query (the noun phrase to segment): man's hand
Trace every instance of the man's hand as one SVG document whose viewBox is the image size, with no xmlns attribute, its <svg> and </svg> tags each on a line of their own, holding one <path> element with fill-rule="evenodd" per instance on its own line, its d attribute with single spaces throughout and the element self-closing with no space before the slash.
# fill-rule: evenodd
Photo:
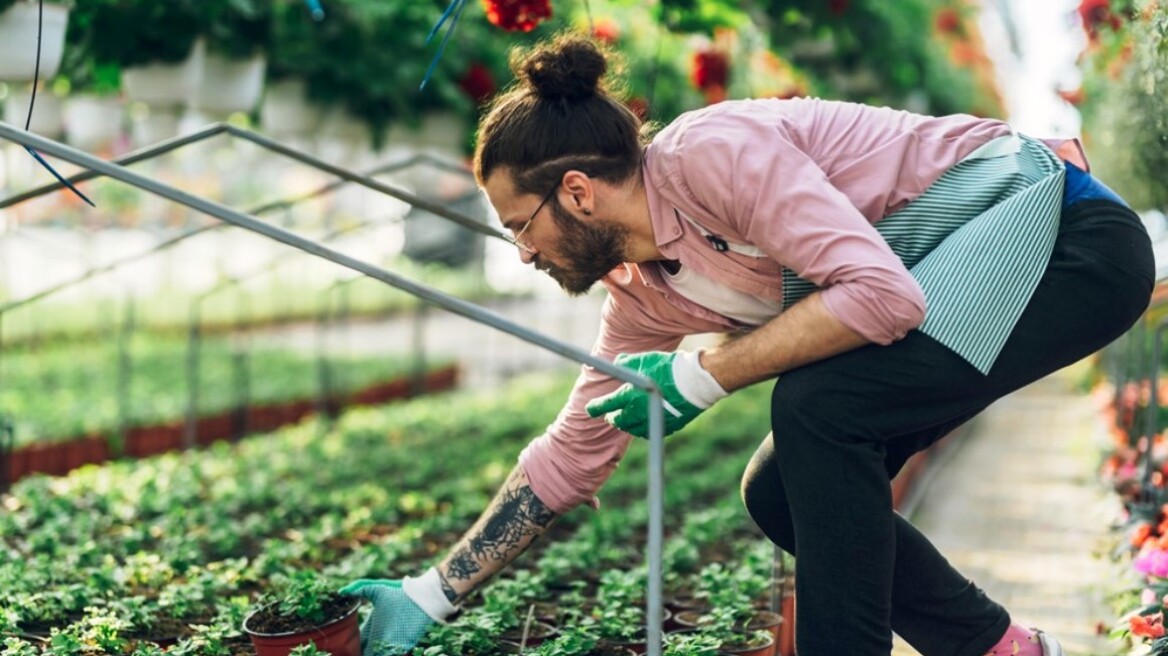
<svg viewBox="0 0 1168 656">
<path fill-rule="evenodd" d="M 432 591 L 438 574 L 432 569 L 421 577 L 402 580 L 372 579 L 360 579 L 339 590 L 343 594 L 361 597 L 373 603 L 373 609 L 361 627 L 361 644 L 363 656 L 379 656 L 383 654 L 401 654 L 413 648 L 433 623 L 443 620 L 457 610 L 442 595 L 439 585 L 436 599 Z"/>
<path fill-rule="evenodd" d="M 678 431 L 727 393 L 699 363 L 699 352 L 651 352 L 639 354 L 622 354 L 615 357 L 614 364 L 630 368 L 653 380 L 661 390 L 664 400 L 664 435 Z M 586 408 L 591 417 L 605 416 L 607 421 L 618 429 L 642 438 L 648 437 L 648 394 L 626 383 L 611 394 L 590 401 Z"/>
</svg>

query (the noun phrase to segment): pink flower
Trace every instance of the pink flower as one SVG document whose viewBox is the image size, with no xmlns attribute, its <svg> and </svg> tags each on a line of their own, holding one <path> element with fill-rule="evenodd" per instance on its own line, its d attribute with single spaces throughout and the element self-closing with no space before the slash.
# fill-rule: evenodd
<svg viewBox="0 0 1168 656">
<path fill-rule="evenodd" d="M 1151 547 L 1145 547 L 1140 550 L 1133 562 L 1133 565 L 1136 570 L 1144 574 L 1161 578 L 1168 578 L 1168 551 L 1159 548 Z"/>
</svg>

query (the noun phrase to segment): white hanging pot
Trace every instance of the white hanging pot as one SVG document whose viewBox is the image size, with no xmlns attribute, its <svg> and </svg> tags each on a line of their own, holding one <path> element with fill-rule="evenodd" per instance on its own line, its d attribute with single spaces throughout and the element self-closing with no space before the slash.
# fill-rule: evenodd
<svg viewBox="0 0 1168 656">
<path fill-rule="evenodd" d="M 311 134 L 321 122 L 323 113 L 321 107 L 308 101 L 305 80 L 290 79 L 270 84 L 266 88 L 260 112 L 261 126 L 266 133 L 276 136 L 297 136 Z"/>
<path fill-rule="evenodd" d="M 174 64 L 157 63 L 126 68 L 121 71 L 121 84 L 127 98 L 132 101 L 143 102 L 154 107 L 175 107 L 187 104 L 197 91 L 203 73 L 205 54 L 202 39 L 195 42 L 189 55 L 184 61 Z"/>
<path fill-rule="evenodd" d="M 39 7 L 37 3 L 21 0 L 0 14 L 0 80 L 21 82 L 33 80 L 36 67 Z M 43 33 L 41 42 L 40 79 L 48 79 L 57 74 L 62 59 L 69 9 L 63 5 L 46 3 L 44 7 Z"/>
<path fill-rule="evenodd" d="M 205 58 L 203 72 L 197 91 L 192 100 L 192 105 L 198 109 L 214 114 L 226 115 L 236 112 L 249 112 L 256 106 L 263 91 L 266 68 L 266 58 L 262 52 L 244 60 L 231 59 L 216 53 L 208 53 Z"/>
<path fill-rule="evenodd" d="M 68 97 L 64 102 L 63 112 L 64 124 L 67 141 L 76 148 L 91 152 L 100 151 L 109 148 L 122 133 L 125 114 L 125 108 L 120 99 L 113 97 L 104 97 L 87 94 Z"/>
<path fill-rule="evenodd" d="M 50 139 L 59 140 L 63 133 L 62 100 L 43 88 L 38 90 L 29 128 L 31 132 Z M 31 86 L 9 92 L 4 108 L 4 122 L 23 129 L 28 118 Z"/>
</svg>

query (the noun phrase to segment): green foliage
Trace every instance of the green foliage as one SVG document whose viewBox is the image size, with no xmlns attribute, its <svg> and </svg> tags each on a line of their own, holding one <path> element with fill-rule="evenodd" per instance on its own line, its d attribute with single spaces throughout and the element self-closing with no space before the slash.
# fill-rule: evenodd
<svg viewBox="0 0 1168 656">
<path fill-rule="evenodd" d="M 326 604 L 337 597 L 337 584 L 322 577 L 310 570 L 301 570 L 273 578 L 269 600 L 274 601 L 279 613 L 284 616 L 293 617 L 319 624 L 330 618 L 325 617 Z"/>
<path fill-rule="evenodd" d="M 329 656 L 330 653 L 319 649 L 314 642 L 307 642 L 292 649 L 289 656 Z"/>
<path fill-rule="evenodd" d="M 204 23 L 203 32 L 207 40 L 207 46 L 210 52 L 219 53 L 233 59 L 244 59 L 266 49 L 271 44 L 273 4 L 272 0 L 200 0 Z"/>
<path fill-rule="evenodd" d="M 720 653 L 722 642 L 718 637 L 700 632 L 692 633 L 675 633 L 667 634 L 664 638 L 664 647 L 663 656 L 714 656 Z"/>
<path fill-rule="evenodd" d="M 569 376 L 533 379 L 486 392 L 456 394 L 346 414 L 331 433 L 307 424 L 261 440 L 79 471 L 60 479 L 34 477 L 18 482 L 0 514 L 0 617 L 11 626 L 43 619 L 58 627 L 60 653 L 73 653 L 96 635 L 86 607 L 100 607 L 105 629 L 128 626 L 148 615 L 215 615 L 170 652 L 178 656 L 226 656 L 245 612 L 266 600 L 283 599 L 291 610 L 309 607 L 337 585 L 318 582 L 413 574 L 441 555 L 478 515 L 514 463 L 515 454 L 554 418 L 572 381 Z M 667 508 L 667 526 L 682 527 L 685 514 L 699 512 L 703 528 L 721 517 L 722 536 L 717 545 L 702 545 L 699 563 L 714 546 L 732 574 L 738 562 L 760 571 L 764 553 L 740 546 L 738 540 L 759 540 L 736 497 L 736 483 L 742 465 L 765 433 L 767 390 L 762 385 L 733 395 L 671 439 L 669 468 L 674 496 Z M 580 580 L 579 569 L 571 564 L 554 572 L 520 570 L 484 590 L 480 600 L 449 625 L 437 627 L 414 654 L 494 654 L 504 612 L 524 618 L 533 599 L 558 599 L 574 630 L 540 648 L 545 656 L 582 656 L 599 636 L 599 622 L 580 613 L 593 593 L 562 594 L 554 585 Z M 572 513 L 558 522 L 558 558 L 588 563 L 594 584 L 601 572 L 618 571 L 605 577 L 606 593 L 633 600 L 644 585 L 644 569 L 627 565 L 642 552 L 622 526 L 634 532 L 646 522 L 644 445 L 636 442 L 604 498 L 604 521 L 591 521 L 592 512 Z M 633 601 L 605 619 L 612 635 L 635 634 L 643 625 L 643 604 Z M 127 628 L 103 634 L 112 654 L 129 653 L 112 642 L 125 639 Z M 698 511 L 711 507 L 737 507 L 737 514 Z M 535 552 L 520 567 L 544 562 Z"/>
<path fill-rule="evenodd" d="M 74 11 L 75 18 L 90 28 L 69 46 L 90 53 L 97 64 L 115 64 L 123 68 L 155 62 L 174 63 L 184 60 L 189 54 L 195 40 L 202 32 L 206 24 L 201 0 L 168 0 L 161 2 L 150 0 L 76 0 Z"/>
<path fill-rule="evenodd" d="M 182 422 L 192 386 L 188 364 L 192 345 L 184 338 L 133 334 L 125 344 L 129 379 L 124 390 L 116 386 L 119 379 L 119 342 L 111 339 L 96 343 L 61 343 L 9 348 L 4 352 L 5 384 L 0 390 L 0 409 L 14 421 L 17 443 L 24 443 L 112 433 L 126 427 Z M 318 397 L 320 391 L 319 360 L 310 352 L 260 346 L 243 350 L 225 338 L 208 338 L 197 345 L 198 366 L 197 393 L 200 417 L 224 412 L 245 402 L 258 405 Z M 408 376 L 415 360 L 411 358 L 329 357 L 330 389 L 342 396 L 373 384 Z M 245 390 L 236 379 L 241 368 L 250 379 Z"/>
<path fill-rule="evenodd" d="M 1088 150 L 1095 174 L 1117 191 L 1137 209 L 1168 209 L 1168 185 L 1164 185 L 1164 173 L 1168 168 L 1168 5 L 1152 4 L 1144 12 L 1145 17 L 1129 21 L 1126 30 L 1116 33 L 1105 31 L 1100 36 L 1100 44 L 1089 58 L 1085 78 L 1084 132 L 1088 138 Z"/>
</svg>

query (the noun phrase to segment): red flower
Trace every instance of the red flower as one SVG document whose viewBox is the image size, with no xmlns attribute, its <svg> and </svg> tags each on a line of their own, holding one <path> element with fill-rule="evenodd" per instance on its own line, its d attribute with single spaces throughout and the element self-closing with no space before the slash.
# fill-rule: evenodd
<svg viewBox="0 0 1168 656">
<path fill-rule="evenodd" d="M 1113 30 L 1118 30 L 1122 25 L 1121 17 L 1111 12 L 1110 0 L 1081 0 L 1078 11 L 1082 24 L 1090 39 L 1094 40 L 1098 38 L 1098 28 L 1106 22 Z"/>
<path fill-rule="evenodd" d="M 699 89 L 704 91 L 716 87 L 726 88 L 729 72 L 729 58 L 725 53 L 712 50 L 708 50 L 694 54 L 692 77 L 693 84 Z"/>
<path fill-rule="evenodd" d="M 459 88 L 479 104 L 483 103 L 493 95 L 497 89 L 496 84 L 490 71 L 484 64 L 475 61 L 458 81 Z"/>
<path fill-rule="evenodd" d="M 1149 616 L 1137 615 L 1132 616 L 1129 620 L 1130 629 L 1132 634 L 1138 637 L 1150 638 L 1155 639 L 1165 635 L 1165 629 L 1163 625 L 1163 618 L 1162 613 L 1157 613 Z"/>
<path fill-rule="evenodd" d="M 961 17 L 957 10 L 951 7 L 945 7 L 938 11 L 935 17 L 935 25 L 938 31 L 942 33 L 954 33 L 958 31 L 961 25 Z"/>
<path fill-rule="evenodd" d="M 602 18 L 594 22 L 593 31 L 593 37 L 598 40 L 613 45 L 620 39 L 620 28 L 612 19 Z"/>
<path fill-rule="evenodd" d="M 517 31 L 528 32 L 535 28 L 540 22 L 553 16 L 550 0 L 482 0 L 488 19 L 490 23 L 507 31 Z"/>
<path fill-rule="evenodd" d="M 850 5 L 850 0 L 827 0 L 827 7 L 829 12 L 834 15 L 839 16 L 846 12 Z"/>
</svg>

